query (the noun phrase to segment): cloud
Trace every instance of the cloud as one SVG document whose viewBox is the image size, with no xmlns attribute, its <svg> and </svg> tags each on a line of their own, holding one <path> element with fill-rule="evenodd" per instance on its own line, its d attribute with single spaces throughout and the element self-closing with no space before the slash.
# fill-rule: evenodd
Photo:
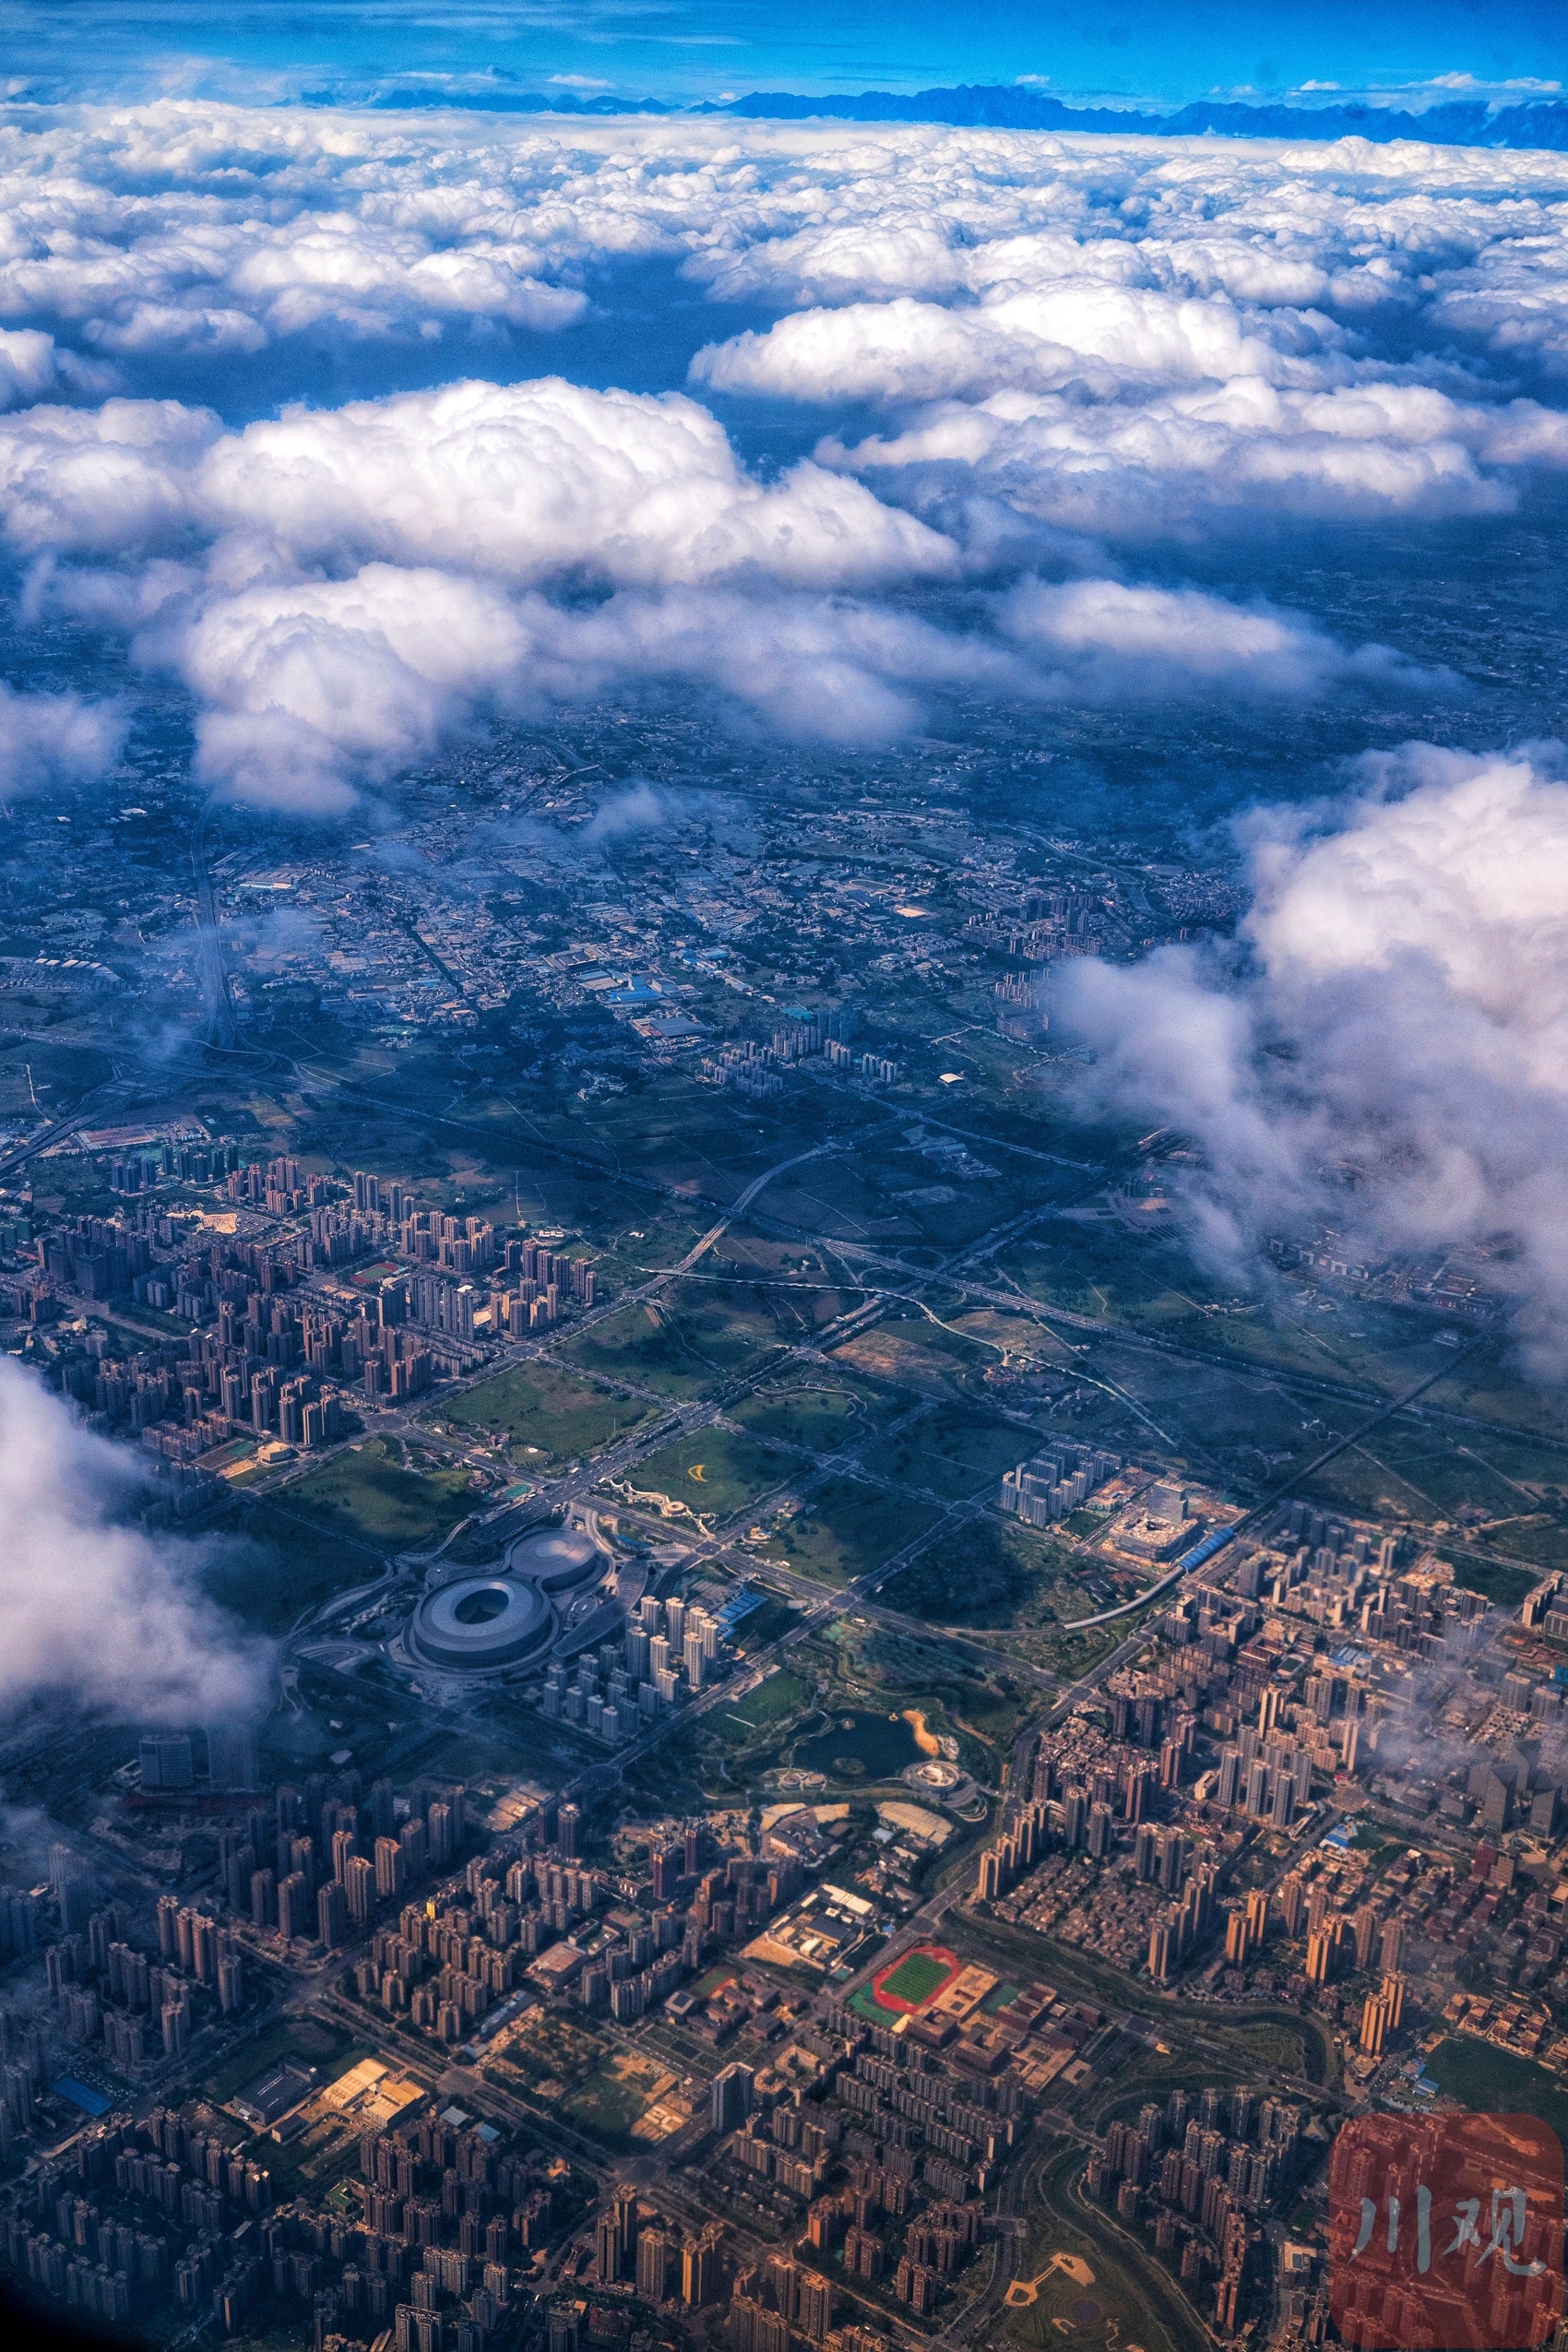
<svg viewBox="0 0 1568 2352">
<path fill-rule="evenodd" d="M 1098 579 L 1056 586 L 1030 580 L 1000 596 L 969 595 L 942 623 L 858 597 L 791 591 L 760 583 L 636 589 L 564 603 L 490 579 L 373 562 L 344 581 L 269 576 L 226 588 L 220 566 L 195 588 L 184 574 L 136 640 L 143 662 L 175 671 L 198 698 L 197 773 L 205 783 L 252 802 L 303 814 L 339 814 L 361 789 L 381 783 L 497 714 L 537 719 L 608 696 L 632 702 L 699 690 L 742 729 L 760 727 L 785 740 L 870 746 L 916 731 L 943 700 L 977 695 L 1017 707 L 1216 695 L 1296 703 L 1419 682 L 1426 695 L 1452 690 L 1455 681 L 1418 671 L 1381 647 L 1346 649 L 1300 617 L 1261 605 L 1242 609 L 1208 595 Z M 656 810 L 644 786 L 592 821 L 605 834 Z"/>
<path fill-rule="evenodd" d="M 534 591 L 513 596 L 493 582 L 373 563 L 346 581 L 270 580 L 173 604 L 144 631 L 137 648 L 146 663 L 174 668 L 198 697 L 197 772 L 205 783 L 256 803 L 309 815 L 339 814 L 363 787 L 384 781 L 497 711 L 539 718 L 588 699 L 701 686 L 740 717 L 790 738 L 855 744 L 881 742 L 918 726 L 933 695 L 971 686 L 1029 695 L 1030 672 L 1009 648 L 978 634 L 961 635 L 851 599 L 707 589 L 621 592 L 594 604 L 558 605 Z"/>
<path fill-rule="evenodd" d="M 73 694 L 20 694 L 0 683 L 0 799 L 11 800 L 58 786 L 96 782 L 116 766 L 125 737 L 127 715 L 118 701 L 90 701 Z"/>
<path fill-rule="evenodd" d="M 528 638 L 509 603 L 498 591 L 435 571 L 415 571 L 377 564 L 347 582 L 266 584 L 208 599 L 172 637 L 166 649 L 204 706 L 197 728 L 197 776 L 250 801 L 304 814 L 335 815 L 351 805 L 358 784 L 381 781 L 434 750 L 517 676 L 529 650 Z"/>
<path fill-rule="evenodd" d="M 52 336 L 36 330 L 0 330 L 0 409 L 9 409 L 63 388 L 71 393 L 109 389 L 108 371 L 86 365 L 70 353 L 60 351 Z"/>
<path fill-rule="evenodd" d="M 0 307 L 20 411 L 0 419 L 0 521 L 14 552 L 35 562 L 30 603 L 125 632 L 196 694 L 201 773 L 216 786 L 300 809 L 334 810 L 497 713 L 548 713 L 589 696 L 697 694 L 732 723 L 848 743 L 886 740 L 966 692 L 1035 702 L 1229 692 L 1296 700 L 1411 682 L 1387 652 L 1341 647 L 1301 618 L 1114 577 L 991 593 L 1026 564 L 1117 573 L 1106 547 L 1273 521 L 1508 515 L 1538 469 L 1568 465 L 1568 419 L 1529 391 L 1568 346 L 1562 159 L 1422 148 L 1063 139 L 942 126 L 463 119 L 208 105 L 183 101 L 136 111 L 73 108 L 0 121 Z M 761 306 L 766 319 L 697 355 L 695 390 L 827 411 L 814 458 L 752 469 L 698 397 L 585 388 L 553 374 L 513 383 L 504 332 L 578 312 L 585 286 L 613 319 L 626 267 L 659 258 L 719 301 Z M 290 410 L 232 431 L 209 410 L 119 396 L 89 408 L 76 369 L 112 350 L 121 385 L 167 382 L 169 362 L 227 351 L 235 370 L 290 335 L 392 342 L 463 324 L 493 339 L 442 387 Z"/>
<path fill-rule="evenodd" d="M 1309 622 L 1260 602 L 1242 608 L 1201 591 L 1091 578 L 1057 586 L 1028 581 L 1001 600 L 998 618 L 1003 634 L 1043 666 L 1060 663 L 1063 693 L 1114 701 L 1216 694 L 1265 701 L 1311 702 L 1335 688 L 1392 684 L 1457 685 L 1420 671 L 1380 646 L 1347 650 Z"/>
<path fill-rule="evenodd" d="M 1084 1098 L 1097 1108 L 1182 1129 L 1202 1150 L 1204 1171 L 1186 1187 L 1182 1206 L 1196 1248 L 1211 1265 L 1236 1267 L 1268 1236 L 1301 1239 L 1327 1226 L 1345 1261 L 1408 1260 L 1418 1277 L 1456 1252 L 1483 1286 L 1514 1301 L 1515 1328 L 1538 1368 L 1560 1375 L 1568 1366 L 1562 1333 L 1568 1294 L 1561 1241 L 1568 1216 L 1568 790 L 1552 754 L 1476 757 L 1419 746 L 1363 766 L 1359 793 L 1335 811 L 1256 819 L 1250 848 L 1253 898 L 1236 951 L 1165 948 L 1130 968 L 1080 962 L 1063 973 L 1062 1010 L 1099 1052 Z"/>
<path fill-rule="evenodd" d="M 0 248 L 0 317 L 31 319 L 79 339 L 89 353 L 251 355 L 303 335 L 346 342 L 438 335 L 456 327 L 555 331 L 581 318 L 588 304 L 580 288 L 549 280 L 550 264 L 523 225 L 529 208 L 508 188 L 507 160 L 365 118 L 289 108 L 250 110 L 170 100 L 130 114 L 93 107 L 0 125 L 0 183 L 6 198 Z"/>
<path fill-rule="evenodd" d="M 88 1433 L 68 1408 L 12 1359 L 0 1359 L 0 1500 L 8 1533 L 0 1567 L 0 1704 L 14 1707 L 36 1696 L 68 1696 L 86 1709 L 130 1720 L 184 1722 L 254 1713 L 264 1705 L 268 1654 L 263 1645 L 243 1639 L 200 1591 L 204 1547 L 144 1534 L 118 1515 L 133 1503 L 145 1473 L 125 1451 Z"/>
<path fill-rule="evenodd" d="M 0 423 L 0 510 L 11 542 L 25 552 L 123 553 L 242 532 L 267 540 L 297 561 L 435 563 L 523 582 L 569 579 L 646 585 L 751 576 L 795 587 L 838 588 L 957 576 L 960 558 L 951 541 L 838 473 L 802 460 L 766 483 L 745 470 L 716 419 L 686 396 L 600 392 L 548 377 L 508 386 L 472 381 L 327 410 L 303 410 L 225 435 L 212 412 L 166 401 L 110 400 L 96 411 L 42 405 Z"/>
<path fill-rule="evenodd" d="M 1075 398 L 999 393 L 975 404 L 940 403 L 891 438 L 874 435 L 850 448 L 829 441 L 818 455 L 919 495 L 924 483 L 949 493 L 975 485 L 1057 528 L 1137 540 L 1182 530 L 1203 519 L 1500 516 L 1514 512 L 1520 493 L 1503 469 L 1534 463 L 1559 469 L 1568 464 L 1568 419 L 1526 401 L 1494 411 L 1459 404 L 1427 387 L 1385 383 L 1301 394 L 1252 378 L 1130 404 L 1087 405 Z"/>
<path fill-rule="evenodd" d="M 0 512 L 6 538 L 22 553 L 128 554 L 151 546 L 189 540 L 198 528 L 193 498 L 193 468 L 222 428 L 213 413 L 172 402 L 111 399 L 95 410 L 52 405 L 35 407 L 0 423 Z"/>
<path fill-rule="evenodd" d="M 1261 511 L 1313 517 L 1391 512 L 1433 515 L 1507 513 L 1517 495 L 1509 469 L 1527 465 L 1568 467 L 1568 419 L 1530 400 L 1459 399 L 1406 369 L 1354 358 L 1344 331 L 1319 313 L 1283 306 L 1251 315 L 1220 291 L 1197 298 L 1098 281 L 954 307 L 909 299 L 801 313 L 696 354 L 692 377 L 716 390 L 836 405 L 868 402 L 909 413 L 905 430 L 849 446 L 829 438 L 818 457 L 870 476 L 938 468 L 949 484 L 973 484 L 1060 527 L 1115 533 L 1170 529 L 1195 512 Z M 1494 339 L 1531 330 L 1493 323 Z"/>
<path fill-rule="evenodd" d="M 328 410 L 299 411 L 214 444 L 192 493 L 217 522 L 267 532 L 298 558 L 366 558 L 450 564 L 525 583 L 573 576 L 624 585 L 704 581 L 749 573 L 790 587 L 839 588 L 956 576 L 959 559 L 950 541 L 836 473 L 802 461 L 768 484 L 745 472 L 716 419 L 685 396 L 599 392 L 551 377 L 511 386 L 474 382 Z"/>
<path fill-rule="evenodd" d="M 944 628 L 920 617 L 846 597 L 749 597 L 721 590 L 683 589 L 651 597 L 623 594 L 588 612 L 553 617 L 540 639 L 553 654 L 561 682 L 640 679 L 659 686 L 702 684 L 731 707 L 788 740 L 869 746 L 905 735 L 920 727 L 935 698 L 968 691 L 1029 698 L 1031 675 L 1012 652 L 981 632 Z"/>
<path fill-rule="evenodd" d="M 1241 302 L 1364 314 L 1396 309 L 1416 324 L 1415 350 L 1443 350 L 1445 309 L 1478 280 L 1483 292 L 1562 282 L 1562 157 L 1349 141 L 1289 147 L 1134 138 L 1076 138 L 921 125 L 782 125 L 670 119 L 635 124 L 469 114 L 457 137 L 449 118 L 282 105 L 244 108 L 185 99 L 138 106 L 17 111 L 0 128 L 0 324 L 41 331 L 134 368 L 150 358 L 207 354 L 244 362 L 301 337 L 344 346 L 565 328 L 625 263 L 673 259 L 716 299 L 791 307 L 909 296 L 946 301 L 1115 282 L 1179 298 L 1225 288 Z"/>
<path fill-rule="evenodd" d="M 1238 378 L 1315 386 L 1324 376 L 1323 354 L 1341 345 L 1343 335 L 1326 317 L 1284 309 L 1252 321 L 1223 293 L 1194 297 L 1113 282 L 1090 270 L 1052 285 L 999 292 L 974 307 L 954 308 L 908 299 L 801 314 L 696 355 L 692 377 L 722 391 L 765 393 L 816 401 L 867 400 L 899 403 L 994 389 L 1055 390 L 1089 367 L 1088 384 L 1103 398 L 1118 396 L 1131 382 L 1167 386 Z"/>
<path fill-rule="evenodd" d="M 668 829 L 680 822 L 682 805 L 670 793 L 646 778 L 639 778 L 607 796 L 575 837 L 587 847 Z"/>
</svg>

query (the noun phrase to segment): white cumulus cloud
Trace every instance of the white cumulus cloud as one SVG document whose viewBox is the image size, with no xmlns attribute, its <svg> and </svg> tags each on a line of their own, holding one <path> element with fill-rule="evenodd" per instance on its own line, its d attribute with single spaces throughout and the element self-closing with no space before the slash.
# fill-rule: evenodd
<svg viewBox="0 0 1568 2352">
<path fill-rule="evenodd" d="M 55 694 L 18 692 L 0 683 L 0 800 L 23 796 L 58 785 L 94 783 L 116 765 L 125 733 L 126 717 L 123 706 L 114 700 L 90 700 L 68 692 Z"/>
<path fill-rule="evenodd" d="M 145 660 L 174 668 L 199 697 L 197 766 L 203 781 L 253 802 L 303 814 L 331 814 L 349 807 L 358 789 L 387 779 L 493 712 L 543 716 L 584 699 L 697 687 L 745 720 L 789 738 L 861 744 L 883 742 L 918 725 L 936 694 L 981 688 L 1028 697 L 1033 676 L 1013 650 L 987 635 L 953 633 L 852 598 L 704 588 L 621 591 L 599 602 L 562 606 L 531 590 L 514 597 L 495 582 L 374 563 L 345 581 L 269 580 L 171 601 L 139 640 Z"/>
<path fill-rule="evenodd" d="M 744 470 L 715 418 L 685 396 L 600 392 L 552 378 L 510 386 L 471 382 L 256 424 L 213 445 L 193 492 L 216 521 L 265 531 L 299 557 L 374 556 L 479 569 L 520 582 L 576 576 L 620 584 L 687 583 L 747 574 L 794 587 L 837 588 L 956 576 L 959 562 L 951 542 L 843 477 L 804 461 L 766 484 Z"/>
<path fill-rule="evenodd" d="M 33 403 L 0 420 L 0 526 L 18 556 L 39 558 L 32 599 L 133 633 L 196 693 L 202 771 L 217 782 L 303 807 L 336 806 L 493 710 L 550 710 L 588 694 L 695 691 L 746 723 L 861 742 L 920 724 L 936 696 L 978 692 L 1039 701 L 1203 691 L 1304 698 L 1396 681 L 1391 655 L 1338 647 L 1304 619 L 1114 578 L 983 594 L 1067 534 L 1123 543 L 1116 558 L 1078 546 L 1079 568 L 1166 570 L 1152 543 L 1255 521 L 1504 517 L 1568 456 L 1568 420 L 1551 404 L 1554 323 L 1568 299 L 1568 160 L 1429 148 L 1053 137 L 915 125 L 559 122 L 167 101 L 146 108 L 19 109 L 0 117 L 0 399 Z M 754 469 L 697 397 L 585 388 L 558 374 L 512 382 L 507 337 L 615 308 L 629 268 L 671 262 L 716 301 L 757 305 L 752 327 L 698 353 L 695 390 L 826 411 L 815 458 Z M 226 426 L 208 410 L 130 396 L 85 406 L 102 353 L 127 394 L 155 363 L 203 356 L 239 371 L 292 337 L 352 346 L 458 334 L 450 382 Z"/>
<path fill-rule="evenodd" d="M 1153 538 L 1212 517 L 1236 524 L 1255 514 L 1303 519 L 1506 515 L 1518 504 L 1518 487 L 1499 467 L 1568 464 L 1568 419 L 1526 401 L 1498 410 L 1460 404 L 1431 387 L 1381 383 L 1302 393 L 1251 378 L 1125 403 L 1086 404 L 1072 397 L 999 392 L 973 404 L 938 403 L 899 433 L 823 448 L 823 457 L 915 491 L 926 481 L 951 490 L 976 486 L 1059 528 L 1123 539 Z"/>
<path fill-rule="evenodd" d="M 127 553 L 188 537 L 197 526 L 193 501 L 193 469 L 222 428 L 213 413 L 171 401 L 110 400 L 95 410 L 48 404 L 0 422 L 0 519 L 11 545 L 23 552 L 72 555 Z"/>
<path fill-rule="evenodd" d="M 1561 1237 L 1568 1226 L 1568 785 L 1546 754 L 1479 757 L 1417 747 L 1368 767 L 1360 793 L 1335 813 L 1259 819 L 1251 849 L 1254 897 L 1233 959 L 1191 948 L 1162 949 L 1132 968 L 1080 963 L 1064 977 L 1063 1009 L 1099 1055 L 1084 1091 L 1098 1106 L 1180 1128 L 1198 1144 L 1206 1165 L 1182 1203 L 1197 1245 L 1213 1263 L 1233 1265 L 1268 1235 L 1300 1239 L 1326 1224 L 1348 1258 L 1405 1259 L 1418 1278 L 1457 1251 L 1484 1284 L 1517 1301 L 1518 1329 L 1538 1365 L 1561 1372 L 1568 1361 L 1562 1337 L 1568 1289 Z"/>
<path fill-rule="evenodd" d="M 948 625 L 865 598 L 745 583 L 623 588 L 595 600 L 563 601 L 494 579 L 374 561 L 345 580 L 275 576 L 226 583 L 220 547 L 205 579 L 170 567 L 169 592 L 137 640 L 145 662 L 175 670 L 198 697 L 198 770 L 205 782 L 257 802 L 306 814 L 338 814 L 362 788 L 385 781 L 495 713 L 540 718 L 604 695 L 631 700 L 696 689 L 741 724 L 789 740 L 866 746 L 912 732 L 943 699 L 979 695 L 1021 707 L 1228 694 L 1253 700 L 1312 702 L 1331 690 L 1358 694 L 1415 677 L 1438 693 L 1452 682 L 1410 669 L 1383 647 L 1344 648 L 1300 616 L 1202 594 L 1097 579 L 1055 586 L 1030 580 L 999 597 L 969 596 Z"/>
<path fill-rule="evenodd" d="M 1120 700 L 1222 693 L 1248 699 L 1310 702 L 1333 689 L 1404 682 L 1418 674 L 1383 647 L 1347 649 L 1303 618 L 1261 604 L 1241 607 L 1199 590 L 1091 578 L 1055 586 L 1031 580 L 1003 599 L 998 616 L 1004 635 L 1043 667 L 1060 663 L 1063 693 Z"/>
<path fill-rule="evenodd" d="M 125 1451 L 88 1433 L 67 1408 L 14 1360 L 0 1359 L 0 1501 L 8 1531 L 0 1567 L 0 1704 L 14 1706 L 38 1695 L 72 1697 L 87 1709 L 134 1721 L 184 1722 L 252 1713 L 264 1705 L 268 1650 L 241 1636 L 201 1593 L 202 1546 L 146 1534 L 122 1519 L 144 1475 Z"/>
</svg>

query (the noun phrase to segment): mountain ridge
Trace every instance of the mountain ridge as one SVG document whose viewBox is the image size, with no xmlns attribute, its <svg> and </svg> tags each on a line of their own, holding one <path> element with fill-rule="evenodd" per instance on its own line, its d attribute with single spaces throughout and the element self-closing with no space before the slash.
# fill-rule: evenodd
<svg viewBox="0 0 1568 2352">
<path fill-rule="evenodd" d="M 1321 142 L 1358 137 L 1379 146 L 1408 139 L 1424 144 L 1485 149 L 1568 151 L 1568 100 L 1531 100 L 1499 108 L 1483 99 L 1446 101 L 1419 113 L 1353 101 L 1312 107 L 1203 100 L 1162 115 L 1127 108 L 1075 107 L 1041 91 L 1007 86 L 961 85 L 905 95 L 875 90 L 843 97 L 757 91 L 727 102 L 706 101 L 692 105 L 602 94 L 585 99 L 573 92 L 465 94 L 440 101 L 465 109 L 578 116 L 688 115 L 755 120 L 934 124 L 953 126 L 1170 137 L 1204 136 Z M 429 107 L 432 96 L 425 90 L 386 92 L 374 103 L 386 109 Z"/>
</svg>

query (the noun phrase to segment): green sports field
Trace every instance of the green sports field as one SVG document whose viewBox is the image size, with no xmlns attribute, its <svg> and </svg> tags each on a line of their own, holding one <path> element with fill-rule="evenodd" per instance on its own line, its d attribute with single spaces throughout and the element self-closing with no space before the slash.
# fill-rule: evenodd
<svg viewBox="0 0 1568 2352">
<path fill-rule="evenodd" d="M 954 1972 L 955 1964 L 949 1959 L 917 1951 L 906 1955 L 886 1977 L 879 1981 L 877 1990 L 918 2008 L 931 1999 Z"/>
</svg>

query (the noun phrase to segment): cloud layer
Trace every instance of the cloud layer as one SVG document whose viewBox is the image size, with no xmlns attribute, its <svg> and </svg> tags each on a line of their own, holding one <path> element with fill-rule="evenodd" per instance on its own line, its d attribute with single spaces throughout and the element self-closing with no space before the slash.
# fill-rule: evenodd
<svg viewBox="0 0 1568 2352">
<path fill-rule="evenodd" d="M 1553 404 L 1555 308 L 1568 288 L 1568 161 L 1438 148 L 1060 137 L 922 126 L 450 119 L 167 102 L 140 111 L 18 109 L 0 117 L 0 391 L 18 405 L 0 425 L 0 528 L 18 560 L 39 563 L 34 604 L 124 629 L 196 694 L 202 777 L 256 800 L 331 813 L 494 711 L 542 714 L 588 696 L 696 692 L 740 724 L 855 744 L 919 727 L 941 696 L 978 693 L 1020 704 L 1234 694 L 1285 701 L 1384 693 L 1413 675 L 1380 647 L 1343 647 L 1306 619 L 1181 587 L 1170 552 L 1206 528 L 1506 515 L 1538 471 L 1568 467 L 1568 422 Z M 686 392 L 597 389 L 515 367 L 515 339 L 614 315 L 629 270 L 671 263 L 713 301 L 753 307 L 754 324 L 697 352 Z M 426 350 L 461 334 L 451 382 L 227 426 L 210 408 L 135 395 L 150 372 L 222 350 L 237 369 L 304 341 L 351 376 L 357 351 Z M 823 417 L 815 458 L 750 465 L 736 442 L 755 402 Z M 1009 579 L 1009 568 L 1059 552 L 1078 578 Z M 110 367 L 121 388 L 94 407 L 84 370 Z"/>
<path fill-rule="evenodd" d="M 537 715 L 602 695 L 696 689 L 736 717 L 790 738 L 862 745 L 910 731 L 941 695 L 978 692 L 1018 705 L 1237 691 L 1249 697 L 1313 700 L 1330 685 L 1373 692 L 1401 674 L 1390 654 L 1344 650 L 1301 617 L 1109 578 L 989 590 L 972 552 L 839 473 L 802 461 L 765 481 L 745 468 L 709 413 L 689 398 L 591 391 L 553 378 L 505 386 L 474 381 L 224 431 L 213 414 L 171 402 L 111 401 L 93 410 L 42 405 L 0 422 L 0 516 L 18 554 L 67 564 L 44 577 L 38 594 L 92 621 L 134 631 L 142 661 L 177 673 L 197 696 L 198 771 L 209 785 L 302 813 L 334 814 L 492 712 Z M 910 611 L 910 592 L 944 595 L 945 609 Z"/>
<path fill-rule="evenodd" d="M 218 1720 L 264 1708 L 267 1655 L 260 1645 L 243 1642 L 199 1590 L 203 1550 L 188 1542 L 152 1538 L 123 1521 L 143 1475 L 131 1455 L 86 1431 L 71 1411 L 12 1359 L 0 1359 L 0 1502 L 8 1536 L 0 1561 L 0 1705 L 13 1707 L 37 1696 L 69 1696 L 85 1708 L 135 1722 Z"/>
<path fill-rule="evenodd" d="M 909 125 L 571 121 L 166 101 L 143 107 L 16 108 L 0 113 L 0 318 L 79 338 L 93 351 L 252 350 L 309 333 L 351 339 L 446 333 L 457 323 L 555 327 L 581 316 L 593 274 L 627 259 L 673 258 L 718 299 L 799 310 L 865 300 L 972 301 L 1089 285 L 1363 317 L 1392 305 L 1493 336 L 1526 314 L 1529 347 L 1550 350 L 1562 315 L 1564 158 L 1417 146 L 1099 138 Z"/>
<path fill-rule="evenodd" d="M 1100 1108 L 1180 1128 L 1200 1146 L 1206 1166 L 1182 1202 L 1196 1243 L 1212 1264 L 1234 1267 L 1269 1236 L 1331 1228 L 1347 1260 L 1466 1252 L 1482 1286 L 1519 1300 L 1519 1326 L 1539 1363 L 1562 1372 L 1568 1283 L 1561 1239 L 1568 1225 L 1568 789 L 1554 756 L 1477 758 L 1416 746 L 1393 760 L 1367 764 L 1360 794 L 1335 812 L 1257 821 L 1251 849 L 1254 897 L 1234 960 L 1192 948 L 1165 948 L 1132 968 L 1077 963 L 1065 980 L 1063 1012 L 1099 1051 L 1085 1098 Z"/>
</svg>

